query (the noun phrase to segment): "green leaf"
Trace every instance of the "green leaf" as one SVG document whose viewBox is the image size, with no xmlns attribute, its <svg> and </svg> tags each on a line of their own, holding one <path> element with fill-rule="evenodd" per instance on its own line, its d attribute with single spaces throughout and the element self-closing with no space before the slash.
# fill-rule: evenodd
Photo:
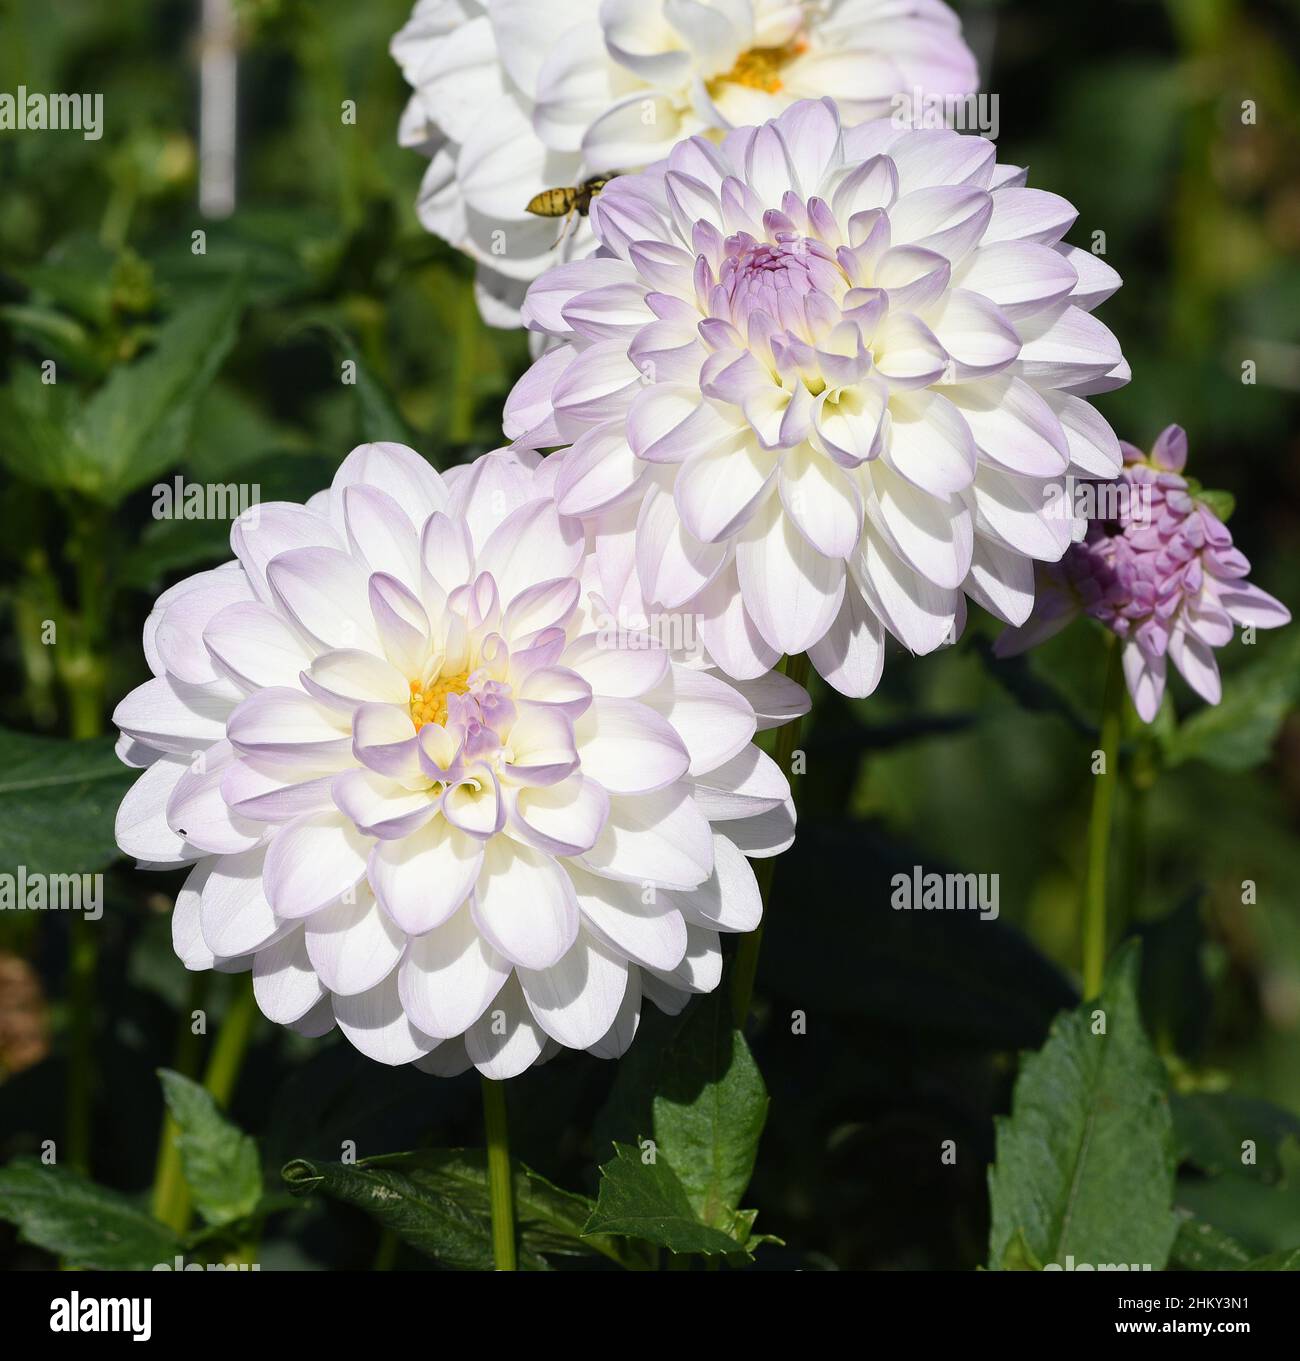
<svg viewBox="0 0 1300 1361">
<path fill-rule="evenodd" d="M 366 1212 L 412 1247 L 453 1269 L 492 1270 L 490 1201 L 484 1150 L 448 1149 L 385 1155 L 347 1164 L 295 1159 L 284 1166 L 281 1176 L 295 1194 L 322 1193 Z M 593 1208 L 590 1199 L 562 1190 L 515 1160 L 512 1167 L 520 1267 L 529 1270 L 549 1270 L 546 1255 L 587 1255 L 598 1251 L 632 1265 L 637 1259 L 616 1244 L 580 1236 Z"/>
<path fill-rule="evenodd" d="M 1282 1148 L 1288 1137 L 1300 1138 L 1300 1117 L 1266 1101 L 1231 1092 L 1174 1095 L 1170 1101 L 1180 1156 L 1211 1176 L 1230 1173 L 1250 1175 L 1268 1183 L 1278 1183 L 1283 1177 Z M 1244 1146 L 1248 1140 L 1252 1145 L 1253 1163 L 1243 1163 Z"/>
<path fill-rule="evenodd" d="M 615 1144 L 615 1158 L 601 1166 L 601 1179 L 597 1204 L 586 1225 L 586 1233 L 626 1236 L 645 1240 L 679 1254 L 730 1255 L 741 1251 L 741 1243 L 730 1233 L 702 1223 L 687 1190 L 663 1154 L 655 1151 L 653 1163 L 644 1162 L 642 1151 L 622 1143 Z"/>
<path fill-rule="evenodd" d="M 107 381 L 87 403 L 73 433 L 84 454 L 73 485 L 110 505 L 182 459 L 197 405 L 233 345 L 242 308 L 242 286 L 237 278 L 220 291 L 184 306 L 159 330 L 152 351 L 139 361 L 113 369 Z"/>
<path fill-rule="evenodd" d="M 123 766 L 114 752 L 112 738 L 81 741 L 36 737 L 0 729 L 0 869 L 13 873 L 20 864 L 30 873 L 91 873 L 117 856 L 113 822 L 118 804 L 137 773 Z"/>
<path fill-rule="evenodd" d="M 177 1139 L 184 1176 L 199 1212 L 209 1224 L 222 1225 L 252 1213 L 262 1195 L 262 1177 L 256 1141 L 224 1117 L 211 1094 L 197 1083 L 172 1070 L 160 1069 L 159 1074 L 168 1108 L 179 1129 Z"/>
<path fill-rule="evenodd" d="M 59 488 L 76 485 L 88 454 L 73 428 L 77 421 L 78 405 L 75 393 L 68 382 L 44 382 L 36 366 L 16 362 L 11 367 L 7 384 L 0 388 L 0 460 L 18 479 L 41 486 Z"/>
<path fill-rule="evenodd" d="M 23 1239 L 63 1258 L 68 1265 L 105 1270 L 148 1270 L 160 1263 L 169 1263 L 184 1250 L 181 1240 L 129 1198 L 61 1167 L 44 1165 L 34 1158 L 19 1158 L 0 1170 L 0 1217 L 16 1224 Z"/>
<path fill-rule="evenodd" d="M 1215 1226 L 1187 1212 L 1181 1214 L 1178 1232 L 1171 1250 L 1168 1264 L 1170 1268 L 1182 1270 L 1240 1270 L 1251 1261 L 1251 1253 L 1232 1237 Z"/>
<path fill-rule="evenodd" d="M 1259 659 L 1225 677 L 1221 703 L 1196 710 L 1169 737 L 1165 754 L 1170 766 L 1197 758 L 1220 770 L 1235 772 L 1250 770 L 1270 758 L 1278 731 L 1289 710 L 1300 700 L 1300 631 L 1292 629 L 1278 638 L 1261 638 L 1247 650 L 1263 653 Z"/>
<path fill-rule="evenodd" d="M 415 444 L 415 436 L 393 396 L 358 349 L 349 333 L 326 314 L 309 318 L 299 329 L 321 332 L 334 349 L 337 363 L 349 362 L 354 366 L 353 381 L 346 386 L 354 398 L 359 432 L 363 440 L 375 442 L 394 442 L 410 445 Z"/>
<path fill-rule="evenodd" d="M 1012 1238 L 1019 1232 L 1032 1255 L 1046 1265 L 1065 1265 L 1067 1256 L 1091 1264 L 1126 1262 L 1164 1268 L 1178 1225 L 1172 1210 L 1175 1164 L 1172 1125 L 1165 1089 L 1166 1073 L 1142 1029 L 1137 1000 L 1139 949 L 1133 943 L 1123 948 L 1112 965 L 1101 997 L 1057 1018 L 1042 1051 L 1025 1057 L 1014 1090 L 1011 1116 L 997 1119 L 995 1164 L 989 1175 L 992 1216 L 989 1263 L 999 1268 Z M 1104 1015 L 1105 1034 L 1094 1034 L 1094 1012 Z"/>
<path fill-rule="evenodd" d="M 1194 493 L 1196 499 L 1202 503 L 1219 519 L 1226 524 L 1234 512 L 1236 503 L 1234 494 L 1225 490 L 1210 490 L 1198 488 Z"/>
<path fill-rule="evenodd" d="M 1258 1258 L 1248 1263 L 1244 1269 L 1254 1271 L 1300 1271 L 1300 1248 L 1295 1248 Z"/>
<path fill-rule="evenodd" d="M 674 1169 L 700 1222 L 729 1231 L 738 1205 L 750 1181 L 769 1104 L 764 1083 L 742 1034 L 734 1027 L 725 990 L 718 990 L 692 1008 L 677 1034 L 659 1074 L 652 1108 L 655 1143 Z"/>
<path fill-rule="evenodd" d="M 589 1231 L 601 1231 L 606 1222 L 644 1224 L 645 1232 L 635 1227 L 608 1231 L 637 1235 L 678 1252 L 737 1252 L 751 1247 L 754 1212 L 738 1209 L 751 1176 L 769 1103 L 764 1084 L 743 1036 L 734 1026 L 725 992 L 717 992 L 696 1002 L 657 1047 L 644 1046 L 617 1095 L 623 1114 L 621 1128 L 630 1129 L 640 1148 L 647 1124 L 653 1136 L 653 1161 L 644 1162 L 638 1151 L 615 1143 L 615 1158 L 603 1167 L 600 1197 Z M 713 1247 L 682 1246 L 697 1238 Z M 728 1240 L 724 1247 L 714 1235 L 718 1232 Z M 711 1232 L 696 1236 L 694 1228 Z"/>
</svg>

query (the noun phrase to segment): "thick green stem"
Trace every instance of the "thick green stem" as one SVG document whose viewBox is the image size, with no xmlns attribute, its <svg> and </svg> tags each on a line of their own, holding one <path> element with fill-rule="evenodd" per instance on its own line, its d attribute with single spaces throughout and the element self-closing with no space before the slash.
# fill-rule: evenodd
<svg viewBox="0 0 1300 1361">
<path fill-rule="evenodd" d="M 512 1271 L 517 1269 L 512 1177 L 509 1149 L 506 1101 L 504 1084 L 484 1077 L 481 1081 L 487 1149 L 488 1175 L 494 1262 L 497 1270 Z"/>
<path fill-rule="evenodd" d="M 247 1049 L 257 1011 L 250 975 L 244 974 L 235 976 L 235 988 L 211 1052 L 204 1076 L 204 1086 L 220 1107 L 226 1107 L 233 1092 Z M 191 1210 L 189 1190 L 185 1182 L 175 1141 L 175 1126 L 166 1120 L 157 1164 L 152 1203 L 154 1216 L 178 1232 L 184 1232 L 189 1223 Z"/>
<path fill-rule="evenodd" d="M 253 1025 L 258 1013 L 253 991 L 251 974 L 236 975 L 236 986 L 220 1028 L 204 1076 L 204 1086 L 221 1108 L 227 1107 L 246 1053 Z"/>
<path fill-rule="evenodd" d="M 1086 892 L 1083 916 L 1083 982 L 1085 999 L 1095 998 L 1101 991 L 1107 952 L 1107 928 L 1106 907 L 1108 866 L 1115 790 L 1118 778 L 1120 734 L 1124 689 L 1120 649 L 1113 637 L 1107 640 L 1108 658 L 1100 730 L 1101 769 L 1096 773 L 1088 833 L 1088 858 Z"/>
<path fill-rule="evenodd" d="M 67 1157 L 73 1169 L 88 1170 L 94 1083 L 94 1024 L 95 986 L 99 952 L 98 924 L 80 920 L 71 925 L 68 992 L 69 1014 L 69 1056 L 65 1110 Z M 61 677 L 69 698 L 72 737 L 81 741 L 95 737 L 102 731 L 103 697 L 103 667 L 97 653 L 105 622 L 102 566 L 99 548 L 98 519 L 91 517 L 86 535 L 70 552 L 77 566 L 79 612 L 72 639 L 66 641 Z"/>
<path fill-rule="evenodd" d="M 71 1168 L 84 1173 L 89 1169 L 94 1078 L 94 1030 L 95 978 L 98 954 L 98 923 L 80 919 L 71 922 L 68 996 L 70 1017 L 70 1040 L 66 1110 L 66 1155 Z"/>
<path fill-rule="evenodd" d="M 776 857 L 766 857 L 759 862 L 756 872 L 763 903 L 763 922 L 753 931 L 742 937 L 733 964 L 731 990 L 734 1023 L 739 1027 L 743 1027 L 749 1015 L 762 941 L 764 925 L 770 908 Z M 797 750 L 803 721 L 797 717 L 779 729 L 776 736 L 774 759 L 790 782 L 792 793 L 798 788 L 792 768 L 792 754 Z M 806 685 L 810 664 L 805 653 L 783 659 L 782 668 L 785 674 L 800 685 Z"/>
<path fill-rule="evenodd" d="M 165 1110 L 160 1134 L 152 1196 L 152 1210 L 155 1217 L 178 1232 L 183 1232 L 188 1225 L 191 1209 L 189 1189 L 184 1180 L 177 1137 L 180 1131 L 169 1110 Z M 202 1037 L 194 1030 L 193 1013 L 203 1007 L 210 975 L 206 972 L 196 972 L 192 976 L 186 1005 L 179 1020 L 175 1047 L 174 1070 L 189 1078 L 198 1072 Z"/>
</svg>

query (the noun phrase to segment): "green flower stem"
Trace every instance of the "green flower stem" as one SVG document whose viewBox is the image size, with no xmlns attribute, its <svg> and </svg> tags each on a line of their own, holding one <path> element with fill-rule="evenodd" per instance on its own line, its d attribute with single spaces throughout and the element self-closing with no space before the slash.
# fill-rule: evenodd
<svg viewBox="0 0 1300 1361">
<path fill-rule="evenodd" d="M 204 1085 L 219 1107 L 227 1108 L 246 1053 L 253 1026 L 258 1013 L 253 991 L 251 973 L 235 975 L 235 987 L 205 1070 Z"/>
<path fill-rule="evenodd" d="M 1100 730 L 1100 747 L 1104 763 L 1102 771 L 1096 775 L 1088 831 L 1088 866 L 1083 918 L 1083 981 L 1085 998 L 1090 999 L 1100 994 L 1107 951 L 1107 927 L 1106 912 L 1107 878 L 1115 790 L 1118 778 L 1120 734 L 1124 695 L 1120 648 L 1113 637 L 1107 637 L 1107 664 Z"/>
<path fill-rule="evenodd" d="M 68 1162 L 73 1169 L 86 1174 L 89 1170 L 94 1073 L 94 1031 L 95 979 L 98 955 L 98 924 L 76 919 L 71 925 L 68 995 L 70 1022 L 70 1040 L 66 1110 L 66 1153 Z"/>
<path fill-rule="evenodd" d="M 220 1108 L 227 1107 L 246 1053 L 257 1011 L 250 974 L 234 975 L 235 988 L 211 1052 L 204 1076 L 204 1086 Z M 191 1214 L 190 1195 L 184 1178 L 175 1137 L 176 1129 L 169 1119 L 164 1124 L 164 1134 L 158 1156 L 152 1202 L 154 1216 L 181 1234 L 188 1228 Z"/>
<path fill-rule="evenodd" d="M 69 547 L 69 557 L 75 562 L 78 587 L 78 614 L 71 639 L 62 644 L 60 678 L 68 694 L 72 737 L 84 741 L 102 732 L 104 688 L 104 669 L 97 653 L 105 622 L 106 601 L 103 586 L 101 517 L 90 515 L 83 535 Z M 65 1106 L 67 1159 L 74 1169 L 88 1172 L 94 1087 L 94 1033 L 95 984 L 99 950 L 98 925 L 80 921 L 71 925 L 68 992 L 69 1018 L 69 1057 Z"/>
<path fill-rule="evenodd" d="M 184 1180 L 177 1138 L 180 1132 L 169 1110 L 165 1109 L 160 1133 L 152 1195 L 152 1212 L 156 1218 L 178 1232 L 183 1232 L 188 1225 L 191 1211 L 190 1192 Z M 192 1077 L 198 1072 L 202 1036 L 194 1032 L 192 1013 L 203 1008 L 210 975 L 206 972 L 195 972 L 191 978 L 187 1001 L 178 1025 L 173 1069 L 185 1076 Z"/>
<path fill-rule="evenodd" d="M 759 861 L 756 872 L 763 903 L 763 920 L 755 930 L 742 937 L 733 964 L 731 991 L 734 1024 L 742 1028 L 748 1019 L 761 948 L 764 926 L 770 906 L 776 857 L 766 857 Z M 774 759 L 791 783 L 792 793 L 798 788 L 791 770 L 792 754 L 797 749 L 803 721 L 798 717 L 777 730 Z M 809 663 L 806 653 L 784 658 L 781 668 L 788 677 L 801 685 L 806 685 L 809 669 Z"/>
<path fill-rule="evenodd" d="M 505 1084 L 483 1077 L 481 1081 L 487 1149 L 488 1173 L 494 1262 L 497 1270 L 512 1271 L 517 1269 L 512 1177 L 509 1149 Z"/>
</svg>

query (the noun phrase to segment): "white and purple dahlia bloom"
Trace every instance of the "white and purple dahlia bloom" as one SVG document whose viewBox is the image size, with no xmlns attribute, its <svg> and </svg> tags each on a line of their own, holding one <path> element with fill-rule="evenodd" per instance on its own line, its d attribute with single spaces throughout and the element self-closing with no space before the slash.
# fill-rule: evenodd
<svg viewBox="0 0 1300 1361">
<path fill-rule="evenodd" d="M 1033 605 L 1034 562 L 1060 559 L 1077 527 L 1059 496 L 1065 475 L 1112 476 L 1122 463 L 1117 439 L 1085 397 L 1129 379 L 1116 338 L 1090 313 L 1120 282 L 1097 256 L 1061 242 L 1077 214 L 1062 197 L 1026 186 L 1023 170 L 997 164 L 993 144 L 977 136 L 894 127 L 889 119 L 845 128 L 833 102 L 802 101 L 765 125 L 683 142 L 650 171 L 614 180 L 592 207 L 597 252 L 551 270 L 529 288 L 524 320 L 554 345 L 522 378 L 506 404 L 506 434 L 531 448 L 563 446 L 554 485 L 561 512 L 585 519 L 608 560 L 634 560 L 641 591 L 658 609 L 693 613 L 712 660 L 734 678 L 758 677 L 784 654 L 807 652 L 820 675 L 849 696 L 870 694 L 880 678 L 887 633 L 920 655 L 957 636 L 969 597 L 1009 624 L 1023 623 Z"/>
<path fill-rule="evenodd" d="M 394 37 L 391 50 L 413 91 L 399 129 L 399 141 L 431 158 L 416 205 L 424 227 L 477 260 L 479 305 L 489 323 L 519 326 L 518 309 L 528 282 L 557 260 L 557 223 L 527 213 L 529 199 L 545 189 L 576 186 L 597 175 L 639 169 L 663 156 L 683 137 L 762 122 L 801 98 L 835 97 L 849 122 L 889 114 L 894 96 L 960 98 L 977 89 L 977 70 L 955 15 L 941 0 L 419 0 L 407 25 Z M 586 254 L 593 242 L 585 221 L 562 241 L 563 254 Z"/>
<path fill-rule="evenodd" d="M 1018 654 L 1054 635 L 1082 613 L 1099 621 L 1121 641 L 1123 673 L 1137 712 L 1145 723 L 1156 718 L 1165 692 L 1167 664 L 1170 659 L 1193 690 L 1211 705 L 1220 702 L 1222 685 L 1214 650 L 1231 642 L 1235 627 L 1274 628 L 1290 622 L 1290 612 L 1278 600 L 1245 580 L 1251 564 L 1233 544 L 1231 533 L 1184 475 L 1188 445 L 1184 429 L 1173 424 L 1160 433 L 1149 455 L 1123 442 L 1124 468 L 1115 482 L 1089 491 L 1102 512 L 1090 522 L 1084 541 L 1071 547 L 1059 563 L 1041 569 L 1039 597 L 1033 615 L 1022 627 L 1005 631 L 995 646 L 1000 656 Z"/>
<path fill-rule="evenodd" d="M 672 1013 L 720 980 L 719 932 L 752 930 L 762 909 L 749 857 L 775 854 L 791 842 L 794 813 L 785 776 L 751 741 L 759 720 L 742 691 L 643 633 L 611 627 L 593 590 L 582 526 L 558 514 L 533 456 L 496 452 L 444 477 L 404 446 L 366 445 L 347 457 L 330 488 L 303 504 L 255 506 L 231 530 L 235 561 L 188 578 L 160 597 L 145 627 L 145 652 L 154 677 L 128 695 L 114 714 L 126 763 L 145 768 L 118 811 L 118 845 L 151 869 L 193 865 L 172 916 L 174 948 L 188 969 L 251 970 L 257 1003 L 269 1019 L 317 1035 L 337 1025 L 355 1047 L 376 1060 L 450 1075 L 472 1064 L 492 1079 L 512 1076 L 564 1046 L 615 1057 L 632 1041 L 645 997 Z M 802 690 L 781 678 L 760 688 L 767 726 L 807 706 Z"/>
</svg>

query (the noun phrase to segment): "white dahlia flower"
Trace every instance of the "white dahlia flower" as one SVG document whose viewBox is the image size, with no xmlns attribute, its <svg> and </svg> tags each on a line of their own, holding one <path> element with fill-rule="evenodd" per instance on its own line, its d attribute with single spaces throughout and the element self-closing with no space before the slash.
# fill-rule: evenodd
<svg viewBox="0 0 1300 1361">
<path fill-rule="evenodd" d="M 952 11 L 940 0 L 420 0 L 391 50 L 414 92 L 401 122 L 398 140 L 432 158 L 417 203 L 424 227 L 477 260 L 480 307 L 489 323 L 516 327 L 525 285 L 557 260 L 557 222 L 529 215 L 525 205 L 544 189 L 579 186 L 596 175 L 642 168 L 687 136 L 761 122 L 801 98 L 829 96 L 838 100 L 847 122 L 889 113 L 893 95 L 961 97 L 977 89 L 977 69 Z M 581 220 L 562 242 L 563 254 L 583 255 L 593 243 Z"/>
<path fill-rule="evenodd" d="M 583 579 L 588 567 L 580 525 L 559 516 L 530 457 L 498 452 L 443 478 L 409 448 L 369 444 L 348 456 L 329 490 L 302 504 L 254 507 L 231 531 L 236 561 L 189 578 L 161 596 L 145 627 L 145 651 L 155 677 L 125 697 L 115 713 L 125 761 L 146 768 L 117 815 L 118 844 L 152 869 L 194 865 L 172 916 L 175 950 L 189 969 L 252 970 L 256 1000 L 269 1019 L 318 1035 L 337 1025 L 370 1058 L 450 1075 L 472 1064 L 490 1078 L 510 1077 L 564 1045 L 614 1057 L 632 1041 L 644 997 L 673 1012 L 720 980 L 719 932 L 752 930 L 762 909 L 748 857 L 774 854 L 790 842 L 794 815 L 784 774 L 752 743 L 756 712 L 738 688 L 674 657 L 649 636 L 608 628 Z M 761 694 L 791 712 L 807 700 L 790 684 Z"/>
<path fill-rule="evenodd" d="M 1076 212 L 1058 195 L 1024 187 L 1024 172 L 997 164 L 989 141 L 952 132 L 897 129 L 886 119 L 845 129 L 831 101 L 807 101 L 759 128 L 736 129 L 719 144 L 693 137 L 648 171 L 614 180 L 591 213 L 599 248 L 592 257 L 553 268 L 528 290 L 526 324 L 559 342 L 521 380 L 506 403 L 506 434 L 536 448 L 564 445 L 554 483 L 561 512 L 586 518 L 607 558 L 633 557 L 645 596 L 660 610 L 694 613 L 711 659 L 734 678 L 758 677 L 782 655 L 807 651 L 816 669 L 841 692 L 862 697 L 879 681 L 886 633 L 924 654 L 961 632 L 967 595 L 1006 622 L 1023 623 L 1033 605 L 1034 561 L 1059 559 L 1077 527 L 1062 491 L 1066 473 L 1107 478 L 1121 466 L 1117 439 L 1083 396 L 1128 381 L 1117 340 L 1089 311 L 1120 284 L 1116 273 L 1092 254 L 1060 243 Z"/>
</svg>

